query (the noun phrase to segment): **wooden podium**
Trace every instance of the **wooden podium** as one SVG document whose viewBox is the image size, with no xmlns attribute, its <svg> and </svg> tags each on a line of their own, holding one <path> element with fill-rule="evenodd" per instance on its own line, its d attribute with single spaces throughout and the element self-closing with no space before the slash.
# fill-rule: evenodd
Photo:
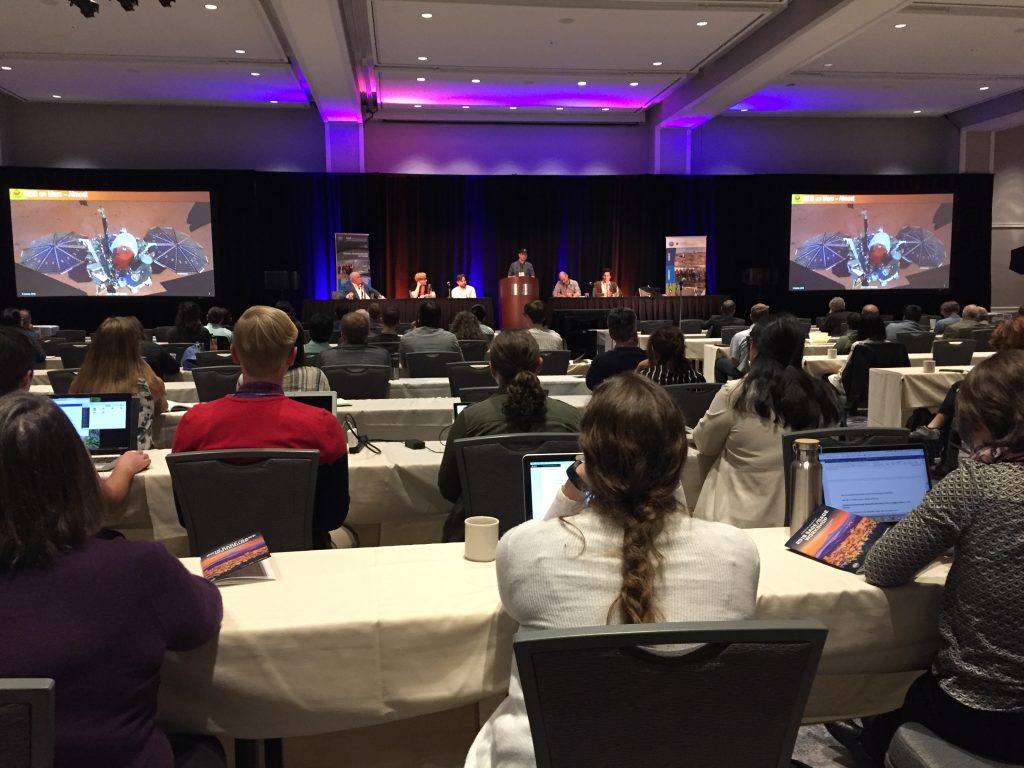
<svg viewBox="0 0 1024 768">
<path fill-rule="evenodd" d="M 500 280 L 500 300 L 501 326 L 503 330 L 508 330 L 529 327 L 530 321 L 523 314 L 523 309 L 526 304 L 539 298 L 539 281 L 534 277 L 507 277 Z"/>
</svg>

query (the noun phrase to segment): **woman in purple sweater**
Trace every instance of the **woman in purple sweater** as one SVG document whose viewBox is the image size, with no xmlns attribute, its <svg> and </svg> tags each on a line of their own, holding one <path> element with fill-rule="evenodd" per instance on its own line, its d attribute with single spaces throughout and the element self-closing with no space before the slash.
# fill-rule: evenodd
<svg viewBox="0 0 1024 768">
<path fill-rule="evenodd" d="M 93 538 L 102 523 L 105 509 L 91 462 L 72 424 L 48 398 L 18 392 L 0 399 L 0 677 L 39 677 L 55 679 L 56 719 L 55 765 L 79 768 L 169 768 L 177 763 L 169 739 L 155 723 L 160 670 L 166 651 L 195 649 L 216 635 L 223 614 L 219 592 L 211 583 L 190 574 L 160 544 Z M 213 765 L 193 755 L 192 761 L 178 759 L 177 765 Z"/>
</svg>

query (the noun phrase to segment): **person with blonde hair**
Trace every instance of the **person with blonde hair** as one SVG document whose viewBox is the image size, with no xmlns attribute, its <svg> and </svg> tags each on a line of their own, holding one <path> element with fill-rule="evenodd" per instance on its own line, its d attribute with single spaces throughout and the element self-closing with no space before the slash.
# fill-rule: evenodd
<svg viewBox="0 0 1024 768">
<path fill-rule="evenodd" d="M 153 448 L 153 419 L 167 409 L 164 383 L 140 355 L 139 345 L 143 338 L 143 329 L 136 317 L 111 317 L 106 319 L 94 333 L 82 366 L 70 385 L 69 394 L 131 393 L 139 399 L 139 417 L 137 425 L 137 445 L 139 449 Z"/>
<path fill-rule="evenodd" d="M 414 274 L 414 286 L 410 291 L 410 298 L 417 299 L 436 299 L 436 294 L 427 280 L 427 274 L 421 271 Z"/>
<path fill-rule="evenodd" d="M 194 406 L 183 417 L 175 434 L 172 452 L 253 448 L 288 448 L 315 449 L 319 451 L 319 466 L 314 505 L 313 522 L 314 545 L 321 549 L 331 547 L 330 532 L 343 524 L 349 505 L 346 439 L 337 418 L 320 408 L 296 402 L 284 396 L 283 381 L 298 352 L 296 324 L 281 310 L 265 306 L 255 306 L 248 309 L 235 323 L 231 357 L 242 367 L 242 381 L 235 394 Z"/>
<path fill-rule="evenodd" d="M 558 492 L 544 520 L 529 521 L 512 529 L 499 541 L 496 562 L 499 594 L 506 612 L 525 630 L 686 621 L 724 621 L 748 619 L 754 616 L 759 570 L 759 552 L 745 532 L 724 524 L 692 519 L 687 512 L 680 485 L 687 450 L 684 416 L 670 396 L 650 380 L 631 373 L 613 377 L 596 390 L 582 417 L 579 440 L 583 461 L 578 468 L 582 490 L 567 481 Z M 537 764 L 518 671 L 513 663 L 508 695 L 478 733 L 466 760 L 466 768 L 531 768 Z"/>
</svg>

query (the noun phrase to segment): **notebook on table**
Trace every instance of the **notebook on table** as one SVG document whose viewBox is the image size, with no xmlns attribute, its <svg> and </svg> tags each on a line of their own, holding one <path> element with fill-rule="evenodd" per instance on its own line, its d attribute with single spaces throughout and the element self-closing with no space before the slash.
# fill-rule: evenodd
<svg viewBox="0 0 1024 768">
<path fill-rule="evenodd" d="M 88 450 L 98 471 L 110 470 L 120 455 L 137 447 L 137 402 L 130 393 L 109 394 L 83 394 L 63 396 L 52 396 L 53 400 L 69 419 Z"/>
<path fill-rule="evenodd" d="M 567 478 L 566 471 L 576 460 L 578 452 L 571 453 L 528 454 L 523 457 L 523 466 L 525 509 L 525 520 L 542 519 L 547 512 L 560 487 L 565 483 Z"/>
</svg>

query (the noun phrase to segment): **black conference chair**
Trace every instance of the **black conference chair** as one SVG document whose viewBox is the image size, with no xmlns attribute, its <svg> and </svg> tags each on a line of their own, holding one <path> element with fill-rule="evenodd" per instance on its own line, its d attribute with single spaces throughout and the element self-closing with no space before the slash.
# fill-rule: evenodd
<svg viewBox="0 0 1024 768">
<path fill-rule="evenodd" d="M 742 766 L 746 768 L 779 768 L 789 765 L 800 723 L 828 631 L 818 620 L 748 621 L 606 626 L 519 632 L 512 643 L 531 729 L 538 768 L 575 768 L 579 766 Z M 587 701 L 586 716 L 581 716 L 580 704 Z M 686 650 L 675 650 L 678 645 L 692 646 Z"/>
<path fill-rule="evenodd" d="M 930 353 L 935 339 L 935 332 L 923 332 L 919 333 L 897 333 L 897 341 L 905 346 L 908 353 Z"/>
<path fill-rule="evenodd" d="M 386 399 L 389 395 L 391 374 L 392 370 L 390 366 L 378 365 L 328 365 L 321 368 L 329 383 L 331 389 L 344 399 Z"/>
<path fill-rule="evenodd" d="M 46 374 L 54 395 L 65 395 L 69 394 L 71 384 L 80 369 L 78 368 L 66 368 L 62 369 L 47 370 Z"/>
<path fill-rule="evenodd" d="M 481 402 L 498 393 L 498 387 L 495 385 L 490 386 L 462 387 L 458 396 L 460 402 L 473 403 Z"/>
<path fill-rule="evenodd" d="M 0 678 L 0 766 L 7 768 L 52 768 L 54 761 L 55 727 L 55 680 L 48 678 Z"/>
<path fill-rule="evenodd" d="M 85 343 L 87 334 L 85 330 L 62 329 L 62 327 L 59 331 L 59 336 L 63 337 L 68 342 L 76 342 Z"/>
<path fill-rule="evenodd" d="M 867 446 L 892 445 L 905 445 L 911 441 L 910 430 L 901 428 L 861 427 L 855 428 L 835 427 L 823 429 L 791 432 L 782 436 L 782 469 L 784 478 L 786 502 L 785 509 L 785 525 L 790 525 L 792 494 L 790 464 L 794 456 L 794 444 L 796 439 L 803 438 L 817 439 L 823 448 L 855 448 Z"/>
<path fill-rule="evenodd" d="M 972 330 L 971 336 L 975 342 L 976 350 L 981 351 L 987 351 L 991 350 L 990 340 L 995 328 L 990 326 L 988 327 L 976 328 Z"/>
<path fill-rule="evenodd" d="M 198 367 L 223 366 L 236 365 L 232 360 L 230 351 L 199 351 L 196 355 L 196 363 Z M 307 364 L 312 364 L 308 362 L 309 358 L 307 355 Z"/>
<path fill-rule="evenodd" d="M 499 531 L 501 535 L 525 520 L 524 482 L 521 457 L 529 453 L 566 453 L 578 451 L 578 433 L 541 433 L 493 435 L 453 440 L 466 516 L 487 515 L 499 518 Z M 463 536 L 460 529 L 457 534 Z"/>
<path fill-rule="evenodd" d="M 810 330 L 812 326 L 812 321 L 808 318 L 802 318 L 798 317 L 796 319 L 803 329 L 803 334 L 805 339 L 809 337 Z"/>
<path fill-rule="evenodd" d="M 240 366 L 233 365 L 229 366 L 210 366 L 193 369 L 193 378 L 197 391 L 199 402 L 209 402 L 234 393 L 237 389 L 238 379 L 241 374 Z"/>
<path fill-rule="evenodd" d="M 932 350 L 932 356 L 937 366 L 964 365 L 971 365 L 976 348 L 976 342 L 972 339 L 963 339 L 953 340 L 939 339 L 934 342 Z"/>
<path fill-rule="evenodd" d="M 542 365 L 540 375 L 566 375 L 572 358 L 572 354 L 571 350 L 541 350 Z"/>
<path fill-rule="evenodd" d="M 461 353 L 450 351 L 445 352 L 432 352 L 410 353 L 405 355 L 405 366 L 410 378 L 447 378 L 447 363 L 462 362 Z"/>
<path fill-rule="evenodd" d="M 227 450 L 172 453 L 166 457 L 179 517 L 188 534 L 190 555 L 198 556 L 252 532 L 262 533 L 271 552 L 313 549 L 312 523 L 319 458 L 318 450 L 278 449 L 234 449 Z"/>
<path fill-rule="evenodd" d="M 723 328 L 721 337 L 723 345 L 729 345 L 736 334 L 747 329 L 745 326 L 728 326 Z"/>
<path fill-rule="evenodd" d="M 491 376 L 488 364 L 468 362 L 454 362 L 446 365 L 451 397 L 460 397 L 460 391 L 467 387 L 495 387 L 495 379 Z"/>
<path fill-rule="evenodd" d="M 89 348 L 89 344 L 84 342 L 69 342 L 60 344 L 58 348 L 63 368 L 80 368 L 86 358 Z"/>
<path fill-rule="evenodd" d="M 459 340 L 459 345 L 461 349 L 464 360 L 472 362 L 483 361 L 486 359 L 486 355 L 489 345 L 489 341 L 485 340 Z"/>
<path fill-rule="evenodd" d="M 682 409 L 687 427 L 693 428 L 705 414 L 718 391 L 722 385 L 717 383 L 690 383 L 684 384 L 668 385 L 664 387 L 665 392 L 669 394 Z"/>
<path fill-rule="evenodd" d="M 897 342 L 871 342 L 854 346 L 842 375 L 842 382 L 846 395 L 846 408 L 848 413 L 854 414 L 862 403 L 866 403 L 868 398 L 869 376 L 870 369 L 875 367 L 886 368 L 910 367 L 910 360 L 905 347 Z"/>
<path fill-rule="evenodd" d="M 638 332 L 641 334 L 648 335 L 652 334 L 661 327 L 670 326 L 674 324 L 672 320 L 647 320 L 638 322 Z"/>
<path fill-rule="evenodd" d="M 62 337 L 48 337 L 41 340 L 41 344 L 47 356 L 52 356 L 57 357 L 60 355 L 59 344 L 68 343 L 66 339 Z"/>
<path fill-rule="evenodd" d="M 392 354 L 397 354 L 400 350 L 400 342 L 394 341 L 371 341 L 373 340 L 367 342 L 369 346 L 380 347 L 385 349 Z"/>
<path fill-rule="evenodd" d="M 153 329 L 153 335 L 157 342 L 169 342 L 171 333 L 174 329 L 174 326 L 158 326 Z"/>
<path fill-rule="evenodd" d="M 1011 764 L 982 758 L 945 741 L 921 724 L 912 722 L 902 725 L 896 732 L 885 757 L 885 768 L 928 768 L 932 766 L 944 768 L 1020 768 L 1022 763 Z"/>
<path fill-rule="evenodd" d="M 706 321 L 699 319 L 684 319 L 679 321 L 679 326 L 683 333 L 694 335 L 704 333 L 703 324 Z"/>
</svg>

